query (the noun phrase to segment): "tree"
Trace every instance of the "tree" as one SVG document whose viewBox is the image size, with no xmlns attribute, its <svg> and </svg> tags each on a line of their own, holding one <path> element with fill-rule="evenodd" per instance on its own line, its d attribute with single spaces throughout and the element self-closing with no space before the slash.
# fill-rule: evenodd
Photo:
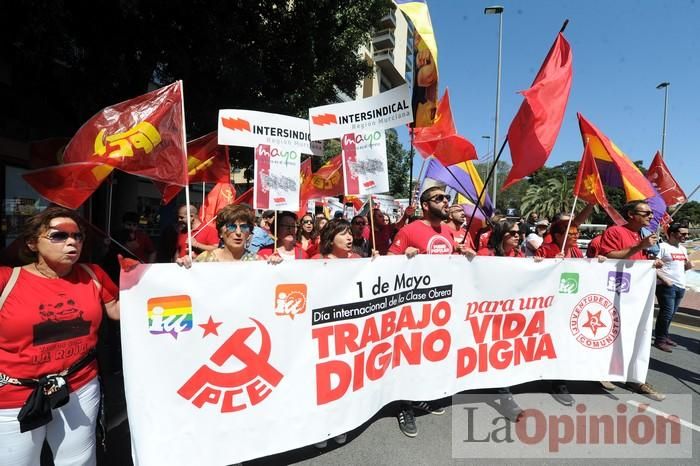
<svg viewBox="0 0 700 466">
<path fill-rule="evenodd" d="M 371 65 L 356 53 L 359 46 L 369 42 L 371 30 L 391 8 L 391 0 L 356 0 L 350 3 L 331 0 L 236 0 L 216 2 L 205 1 L 135 0 L 97 3 L 85 0 L 47 2 L 36 0 L 8 3 L 1 18 L 0 60 L 11 73 L 12 92 L 2 96 L 4 114 L 12 116 L 12 129 L 0 119 L 5 132 L 16 139 L 36 139 L 59 135 L 72 135 L 84 121 L 102 108 L 146 92 L 151 84 L 162 85 L 183 78 L 188 131 L 190 139 L 216 129 L 216 114 L 219 108 L 243 108 L 306 117 L 307 108 L 335 101 L 338 90 L 353 96 L 358 83 L 372 72 Z"/>
<path fill-rule="evenodd" d="M 409 153 L 399 142 L 396 130 L 392 129 L 386 131 L 386 144 L 389 178 L 390 194 L 396 198 L 409 198 L 409 174 L 410 166 Z"/>
<path fill-rule="evenodd" d="M 574 199 L 572 193 L 573 187 L 570 181 L 566 177 L 560 178 L 552 178 L 546 181 L 545 185 L 531 185 L 527 190 L 521 204 L 521 215 L 525 217 L 531 213 L 536 212 L 542 217 L 552 217 L 560 212 L 570 212 L 573 205 Z M 583 208 L 583 204 L 577 203 L 577 211 Z"/>
<path fill-rule="evenodd" d="M 692 227 L 696 227 L 700 226 L 700 202 L 694 201 L 689 201 L 687 204 L 683 205 L 680 209 L 674 216 L 674 221 L 684 223 L 688 223 Z"/>
</svg>

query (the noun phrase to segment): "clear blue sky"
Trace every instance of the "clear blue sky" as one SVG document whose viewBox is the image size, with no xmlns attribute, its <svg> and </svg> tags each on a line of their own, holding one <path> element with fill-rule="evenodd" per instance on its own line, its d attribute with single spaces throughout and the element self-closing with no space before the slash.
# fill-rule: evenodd
<svg viewBox="0 0 700 466">
<path fill-rule="evenodd" d="M 480 158 L 487 152 L 487 142 L 481 135 L 493 136 L 494 129 L 498 32 L 498 16 L 483 14 L 484 6 L 503 5 L 503 42 L 499 147 L 522 101 L 518 91 L 529 87 L 565 19 L 571 20 L 564 34 L 572 47 L 574 72 L 572 88 L 562 128 L 547 165 L 552 166 L 568 160 L 580 160 L 583 149 L 575 112 L 580 112 L 616 143 L 633 160 L 642 160 L 647 167 L 661 145 L 664 99 L 664 91 L 655 89 L 663 81 L 670 81 L 665 151 L 665 161 L 687 195 L 700 181 L 700 0 L 625 0 L 605 1 L 545 0 L 485 2 L 475 1 L 429 0 L 429 7 L 437 42 L 441 93 L 448 87 L 458 131 L 475 144 Z M 422 158 L 417 157 L 414 163 L 414 178 L 418 173 Z M 501 159 L 510 163 L 510 155 L 506 147 Z M 406 130 L 401 130 L 402 139 L 408 147 Z M 692 197 L 700 201 L 700 193 Z"/>
</svg>

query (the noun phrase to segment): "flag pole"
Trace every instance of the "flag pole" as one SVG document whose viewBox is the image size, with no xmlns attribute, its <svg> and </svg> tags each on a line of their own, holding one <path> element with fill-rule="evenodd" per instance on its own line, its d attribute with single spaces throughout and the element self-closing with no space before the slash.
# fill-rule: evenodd
<svg viewBox="0 0 700 466">
<path fill-rule="evenodd" d="M 204 206 L 206 194 L 206 183 L 204 180 L 202 183 L 202 206 Z"/>
<path fill-rule="evenodd" d="M 506 145 L 508 140 L 507 135 L 492 165 L 480 191 L 477 200 L 476 205 L 481 205 L 481 201 L 485 190 L 493 174 L 495 168 L 499 160 Z M 475 210 L 474 210 L 467 224 L 466 231 L 470 231 L 470 228 L 474 218 Z M 487 223 L 490 223 L 490 219 L 486 218 Z M 496 207 L 494 204 L 494 210 Z"/>
<path fill-rule="evenodd" d="M 414 154 L 415 154 L 413 145 L 414 141 L 414 132 L 415 122 L 413 122 L 409 125 L 410 141 L 410 150 L 409 154 L 410 159 L 409 166 L 409 185 L 408 189 L 409 195 L 414 192 L 413 187 L 413 164 Z M 413 196 L 409 200 L 409 206 L 413 205 Z M 422 172 L 423 166 L 425 163 L 425 159 L 421 168 L 421 174 Z"/>
<path fill-rule="evenodd" d="M 566 252 L 566 247 L 568 236 L 569 229 L 572 223 L 573 218 L 574 216 L 575 208 L 578 198 L 577 194 L 574 199 L 574 201 L 569 218 L 563 244 L 562 245 L 562 252 L 565 256 Z"/>
<path fill-rule="evenodd" d="M 426 164 L 432 157 L 431 155 L 429 158 L 423 160 L 417 181 L 417 185 L 416 185 L 415 189 L 412 189 L 408 192 L 410 193 L 409 206 L 411 206 L 416 198 L 419 190 L 423 184 L 419 184 L 423 178 L 424 168 Z"/>
<path fill-rule="evenodd" d="M 111 239 L 111 220 L 112 212 L 113 190 L 113 178 L 114 172 L 110 173 L 109 185 L 108 200 L 108 207 L 106 223 L 106 228 L 107 238 Z"/>
<path fill-rule="evenodd" d="M 186 201 L 187 223 L 187 235 L 188 253 L 190 260 L 193 260 L 192 235 L 191 212 L 191 207 L 189 185 L 188 179 L 189 175 L 187 171 L 185 173 L 185 189 Z M 186 136 L 186 131 L 185 114 L 183 81 L 179 80 L 181 96 L 182 126 L 182 135 L 183 153 L 185 161 L 185 170 L 187 170 L 187 160 L 186 149 L 187 145 Z"/>
<path fill-rule="evenodd" d="M 677 207 L 674 210 L 670 215 L 672 217 L 683 207 L 700 188 L 700 184 L 698 184 L 688 197 L 687 195 L 686 199 L 689 200 L 681 204 Z"/>
<path fill-rule="evenodd" d="M 374 218 L 373 209 L 372 196 L 370 193 L 369 198 L 369 213 L 371 230 L 372 250 L 372 251 L 376 250 L 375 234 L 374 227 Z"/>
<path fill-rule="evenodd" d="M 273 253 L 276 253 L 278 248 L 277 243 L 277 235 L 278 227 L 277 229 L 278 223 L 277 210 L 275 210 L 274 213 L 274 229 L 273 233 L 274 237 L 274 242 Z"/>
</svg>

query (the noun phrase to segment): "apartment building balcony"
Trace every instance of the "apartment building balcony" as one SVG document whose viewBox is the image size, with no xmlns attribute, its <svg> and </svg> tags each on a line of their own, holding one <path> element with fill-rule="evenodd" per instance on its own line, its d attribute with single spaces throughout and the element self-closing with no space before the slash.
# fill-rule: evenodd
<svg viewBox="0 0 700 466">
<path fill-rule="evenodd" d="M 393 30 L 388 29 L 384 29 L 375 33 L 372 38 L 372 42 L 374 50 L 394 49 L 395 45 L 395 38 Z"/>
<path fill-rule="evenodd" d="M 373 57 L 375 64 L 381 69 L 382 73 L 391 83 L 393 87 L 403 84 L 405 81 L 401 73 L 397 69 L 395 65 L 394 58 L 393 49 L 383 49 L 381 50 L 375 50 Z"/>
</svg>

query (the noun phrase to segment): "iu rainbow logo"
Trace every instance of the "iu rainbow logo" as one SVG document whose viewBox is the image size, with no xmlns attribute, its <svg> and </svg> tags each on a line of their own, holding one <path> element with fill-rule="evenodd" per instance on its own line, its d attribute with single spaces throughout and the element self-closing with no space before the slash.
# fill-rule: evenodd
<svg viewBox="0 0 700 466">
<path fill-rule="evenodd" d="M 192 307 L 191 298 L 187 295 L 178 295 L 174 296 L 158 297 L 149 299 L 147 303 L 148 329 L 150 333 L 155 335 L 164 334 L 169 334 L 177 339 L 178 334 L 184 332 L 192 330 L 193 326 Z"/>
</svg>

